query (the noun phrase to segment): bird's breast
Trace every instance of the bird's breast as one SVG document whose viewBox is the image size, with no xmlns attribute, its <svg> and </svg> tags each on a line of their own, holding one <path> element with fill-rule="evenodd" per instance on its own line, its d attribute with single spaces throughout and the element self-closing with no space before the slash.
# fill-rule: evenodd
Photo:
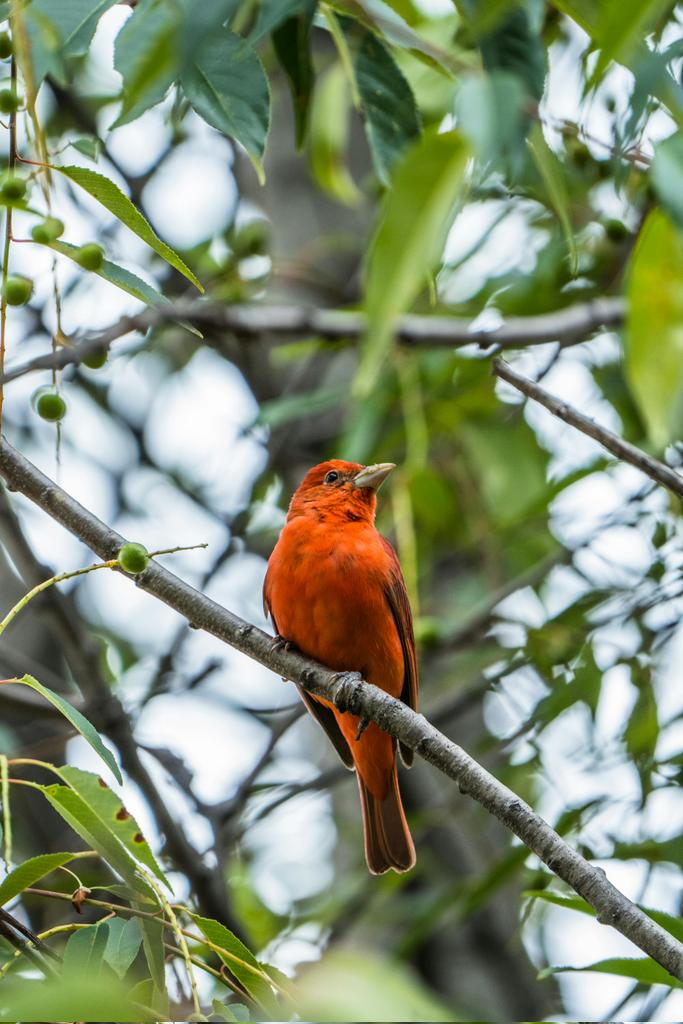
<svg viewBox="0 0 683 1024">
<path fill-rule="evenodd" d="M 334 669 L 359 671 L 370 681 L 398 696 L 403 686 L 403 655 L 399 637 L 386 595 L 389 566 L 380 538 L 371 525 L 350 523 L 332 530 L 295 522 L 285 527 L 271 558 L 266 585 L 266 595 L 280 634 L 290 640 L 303 652 Z"/>
</svg>

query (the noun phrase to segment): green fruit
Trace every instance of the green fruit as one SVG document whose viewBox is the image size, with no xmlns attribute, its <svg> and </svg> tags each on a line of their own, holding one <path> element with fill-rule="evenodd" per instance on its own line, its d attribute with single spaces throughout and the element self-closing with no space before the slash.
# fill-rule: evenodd
<svg viewBox="0 0 683 1024">
<path fill-rule="evenodd" d="M 104 259 L 104 251 L 101 246 L 95 243 L 90 243 L 80 247 L 76 252 L 74 257 L 77 263 L 84 269 L 90 271 L 98 271 L 102 266 Z"/>
<path fill-rule="evenodd" d="M 13 202 L 23 198 L 27 189 L 27 183 L 25 179 L 15 175 L 9 174 L 4 177 L 0 183 L 0 193 L 3 199 Z"/>
<path fill-rule="evenodd" d="M 149 560 L 149 554 L 145 547 L 138 543 L 129 542 L 123 545 L 118 554 L 118 561 L 120 566 L 127 572 L 134 575 L 141 573 L 147 567 Z"/>
<path fill-rule="evenodd" d="M 57 422 L 63 419 L 66 412 L 66 403 L 60 394 L 54 391 L 47 390 L 40 393 L 34 405 L 39 416 L 45 420 L 51 422 Z"/>
<path fill-rule="evenodd" d="M 102 349 L 87 356 L 82 361 L 83 365 L 91 369 L 96 370 L 102 368 L 107 362 L 108 353 L 106 349 Z"/>
<path fill-rule="evenodd" d="M 28 301 L 32 293 L 33 285 L 32 281 L 26 277 L 18 276 L 9 276 L 6 281 L 4 286 L 3 293 L 4 298 L 7 304 L 13 306 L 22 306 Z"/>
<path fill-rule="evenodd" d="M 625 224 L 621 221 L 616 219 L 608 219 L 604 224 L 606 234 L 610 241 L 614 243 L 619 243 L 625 240 L 629 235 L 629 231 Z"/>
<path fill-rule="evenodd" d="M 0 89 L 0 112 L 7 114 L 11 114 L 16 113 L 21 103 L 21 99 L 16 92 L 16 91 L 10 88 Z"/>
<path fill-rule="evenodd" d="M 11 37 L 8 32 L 2 32 L 0 35 L 0 59 L 7 59 L 13 54 L 13 45 Z"/>
<path fill-rule="evenodd" d="M 34 241 L 43 244 L 49 244 L 60 237 L 64 230 L 64 225 L 62 221 L 57 218 L 50 217 L 33 226 L 31 230 L 31 235 Z"/>
</svg>

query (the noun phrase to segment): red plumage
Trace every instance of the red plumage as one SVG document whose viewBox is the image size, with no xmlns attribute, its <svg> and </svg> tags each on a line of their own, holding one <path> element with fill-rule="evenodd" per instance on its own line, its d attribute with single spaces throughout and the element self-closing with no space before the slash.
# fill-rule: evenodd
<svg viewBox="0 0 683 1024">
<path fill-rule="evenodd" d="M 285 526 L 271 555 L 264 585 L 264 604 L 279 635 L 331 669 L 358 671 L 368 681 L 417 709 L 418 674 L 410 605 L 398 559 L 390 543 L 375 529 L 376 490 L 393 467 L 390 463 L 369 467 L 332 459 L 310 470 L 292 498 Z M 366 859 L 371 872 L 379 874 L 391 868 L 402 873 L 415 864 L 415 851 L 402 807 L 398 783 L 395 740 L 371 723 L 358 739 L 359 717 L 337 711 L 330 703 L 300 691 L 308 708 L 325 730 L 346 765 L 357 772 L 362 807 Z M 412 763 L 412 751 L 401 749 L 405 763 Z"/>
</svg>

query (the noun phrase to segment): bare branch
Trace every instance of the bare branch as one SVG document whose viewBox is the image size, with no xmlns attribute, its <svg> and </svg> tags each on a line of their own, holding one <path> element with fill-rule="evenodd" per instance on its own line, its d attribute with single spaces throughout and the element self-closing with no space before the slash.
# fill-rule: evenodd
<svg viewBox="0 0 683 1024">
<path fill-rule="evenodd" d="M 0 379 L 0 384 L 6 384 L 30 372 L 64 368 L 100 351 L 107 350 L 114 341 L 133 331 L 146 332 L 150 327 L 174 320 L 187 321 L 198 327 L 214 328 L 243 337 L 267 337 L 275 342 L 310 336 L 332 341 L 356 340 L 365 332 L 366 318 L 362 312 L 293 306 L 257 305 L 217 305 L 203 300 L 178 302 L 146 310 L 135 316 L 126 316 L 104 331 L 85 336 L 71 347 L 64 347 L 8 369 Z M 554 341 L 565 347 L 584 341 L 601 329 L 620 326 L 624 321 L 625 307 L 621 298 L 606 298 L 568 307 L 548 314 L 510 318 L 494 329 L 473 328 L 473 320 L 455 317 L 407 314 L 398 321 L 396 335 L 398 342 L 408 346 L 458 348 L 477 344 L 483 351 L 526 347 Z"/>
<path fill-rule="evenodd" d="M 308 691 L 333 702 L 337 708 L 371 720 L 458 783 L 461 789 L 497 818 L 552 870 L 593 907 L 600 922 L 611 925 L 678 979 L 683 980 L 683 944 L 657 924 L 609 882 L 603 870 L 592 865 L 573 849 L 528 805 L 419 714 L 353 673 L 335 673 L 298 653 L 275 645 L 271 637 L 227 610 L 154 562 L 136 578 L 136 584 L 182 614 L 196 628 L 201 628 L 277 673 L 304 686 Z M 115 557 L 124 539 L 95 517 L 3 440 L 0 444 L 0 474 L 10 488 L 24 494 L 104 559 Z"/>
<path fill-rule="evenodd" d="M 493 361 L 493 373 L 510 384 L 522 393 L 538 402 L 556 416 L 595 440 L 617 458 L 634 466 L 642 472 L 680 497 L 683 497 L 683 476 L 660 461 L 652 457 L 583 414 L 563 400 L 556 398 L 535 382 L 518 373 L 507 363 L 499 358 Z"/>
</svg>

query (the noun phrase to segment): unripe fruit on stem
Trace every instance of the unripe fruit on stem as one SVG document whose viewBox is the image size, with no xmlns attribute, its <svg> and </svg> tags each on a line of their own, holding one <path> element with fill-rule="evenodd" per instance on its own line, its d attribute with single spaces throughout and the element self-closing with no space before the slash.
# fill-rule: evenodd
<svg viewBox="0 0 683 1024">
<path fill-rule="evenodd" d="M 0 59 L 6 59 L 12 55 L 13 51 L 13 45 L 11 37 L 8 32 L 2 32 L 0 35 Z"/>
<path fill-rule="evenodd" d="M 0 112 L 7 114 L 11 114 L 16 113 L 21 103 L 21 99 L 13 89 L 9 88 L 4 88 L 0 90 Z"/>
<path fill-rule="evenodd" d="M 120 566 L 127 572 L 133 575 L 139 574 L 147 567 L 149 560 L 149 554 L 145 547 L 138 543 L 131 542 L 123 545 L 120 550 L 117 557 Z"/>
<path fill-rule="evenodd" d="M 106 349 L 101 349 L 85 357 L 82 361 L 83 365 L 91 369 L 96 370 L 102 368 L 107 361 L 108 353 Z"/>
<path fill-rule="evenodd" d="M 59 238 L 64 230 L 64 225 L 62 221 L 57 218 L 49 217 L 35 225 L 31 228 L 31 235 L 34 241 L 43 244 L 49 244 Z"/>
<path fill-rule="evenodd" d="M 45 420 L 51 422 L 57 422 L 63 419 L 66 412 L 66 403 L 60 394 L 55 391 L 46 390 L 39 394 L 35 402 L 35 408 L 39 416 Z"/>
<path fill-rule="evenodd" d="M 31 295 L 33 287 L 32 281 L 26 277 L 16 276 L 11 276 L 6 279 L 3 291 L 3 295 L 7 304 L 13 306 L 22 306 L 28 301 Z"/>
<path fill-rule="evenodd" d="M 0 195 L 4 201 L 14 202 L 23 198 L 26 192 L 27 187 L 27 183 L 24 178 L 11 174 L 6 174 L 0 182 Z"/>
<path fill-rule="evenodd" d="M 98 271 L 102 267 L 104 260 L 104 251 L 101 246 L 95 243 L 90 243 L 80 247 L 75 254 L 75 261 L 84 269 L 90 271 Z"/>
</svg>

